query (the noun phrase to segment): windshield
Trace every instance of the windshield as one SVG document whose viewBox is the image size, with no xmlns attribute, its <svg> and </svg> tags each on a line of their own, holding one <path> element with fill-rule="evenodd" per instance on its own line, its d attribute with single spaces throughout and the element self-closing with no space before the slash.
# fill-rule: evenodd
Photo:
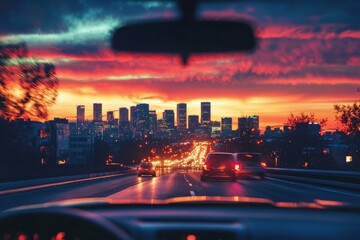
<svg viewBox="0 0 360 240">
<path fill-rule="evenodd" d="M 208 164 L 215 167 L 218 166 L 224 165 L 228 165 L 232 163 L 233 163 L 234 159 L 235 158 L 231 155 L 227 154 L 209 154 L 207 159 L 206 160 L 206 164 Z"/>
<path fill-rule="evenodd" d="M 152 167 L 152 163 L 141 163 L 140 166 L 143 167 Z"/>
<path fill-rule="evenodd" d="M 260 163 L 262 159 L 262 156 L 259 154 L 248 153 L 245 153 L 241 154 L 237 154 L 236 157 L 237 155 L 237 160 L 244 162 L 249 162 Z"/>
<path fill-rule="evenodd" d="M 261 198 L 282 202 L 312 202 L 318 199 L 345 202 L 359 202 L 360 196 L 356 189 L 360 172 L 360 106 L 360 27 L 359 2 L 353 1 L 260 1 L 200 1 L 195 10 L 195 20 L 245 22 L 250 24 L 256 36 L 256 47 L 255 51 L 185 54 L 115 52 L 111 43 L 112 36 L 120 27 L 157 21 L 180 21 L 183 15 L 176 1 L 83 1 L 79 0 L 47 1 L 6 0 L 1 2 L 0 57 L 0 211 L 17 206 L 69 199 L 98 197 L 116 200 L 138 200 L 165 199 L 188 196 L 234 196 Z M 234 153 L 258 153 L 262 156 L 261 167 L 251 169 L 240 165 L 228 172 L 205 172 L 204 167 L 207 155 L 215 152 Z M 239 154 L 238 159 L 243 161 L 261 161 L 258 154 Z M 138 166 L 154 166 L 150 175 L 142 176 Z M 210 161 L 221 159 L 228 158 L 233 155 L 210 155 Z M 138 38 L 146 41 L 148 36 L 139 32 Z M 193 40 L 190 34 L 186 40 L 189 44 Z"/>
</svg>

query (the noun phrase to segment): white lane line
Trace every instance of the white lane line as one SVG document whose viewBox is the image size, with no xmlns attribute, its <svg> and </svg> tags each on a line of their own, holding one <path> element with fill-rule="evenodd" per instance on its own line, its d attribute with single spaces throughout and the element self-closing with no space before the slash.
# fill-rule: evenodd
<svg viewBox="0 0 360 240">
<path fill-rule="evenodd" d="M 195 192 L 194 191 L 190 191 L 190 195 L 193 196 L 195 196 Z"/>
<path fill-rule="evenodd" d="M 189 184 L 190 188 L 192 185 L 190 182 Z"/>
<path fill-rule="evenodd" d="M 311 188 L 315 189 L 320 190 L 331 192 L 339 194 L 347 195 L 351 196 L 358 197 L 360 198 L 360 195 L 356 194 L 354 194 L 347 192 L 340 191 L 327 188 L 316 186 L 311 185 L 309 184 L 305 184 L 289 181 L 277 179 L 269 177 L 266 177 L 266 179 L 272 180 L 274 181 L 283 182 L 295 185 Z"/>
</svg>

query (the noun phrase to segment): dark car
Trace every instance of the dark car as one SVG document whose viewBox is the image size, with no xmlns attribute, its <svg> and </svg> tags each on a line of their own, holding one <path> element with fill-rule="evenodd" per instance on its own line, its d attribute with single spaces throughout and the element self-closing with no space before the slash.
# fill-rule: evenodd
<svg viewBox="0 0 360 240">
<path fill-rule="evenodd" d="M 238 175 L 239 177 L 243 177 L 251 175 L 258 176 L 262 179 L 264 179 L 266 174 L 265 169 L 266 165 L 261 154 L 260 153 L 250 152 L 240 152 L 242 153 L 238 153 L 234 154 L 240 166 L 239 174 Z"/>
<path fill-rule="evenodd" d="M 151 162 L 145 162 L 141 163 L 138 169 L 138 175 L 139 177 L 143 175 L 150 175 L 154 177 L 156 176 L 156 173 L 155 168 Z"/>
<path fill-rule="evenodd" d="M 212 153 L 209 153 L 207 157 L 203 166 L 202 171 L 200 178 L 201 181 L 205 181 L 209 179 L 210 179 L 219 178 L 217 179 L 228 178 L 232 180 L 232 181 L 236 181 L 238 173 L 239 167 L 239 166 L 234 155 L 230 153 L 220 152 L 216 152 Z"/>
</svg>

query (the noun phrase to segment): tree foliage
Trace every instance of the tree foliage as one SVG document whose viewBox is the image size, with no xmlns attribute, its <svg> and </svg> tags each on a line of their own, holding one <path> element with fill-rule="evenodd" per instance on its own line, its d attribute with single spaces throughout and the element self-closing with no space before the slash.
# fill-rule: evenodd
<svg viewBox="0 0 360 240">
<path fill-rule="evenodd" d="M 355 134 L 359 134 L 360 130 L 360 102 L 355 101 L 352 105 L 344 105 L 336 104 L 334 105 L 334 109 L 336 113 L 336 119 L 342 126 L 344 131 L 348 134 L 354 135 Z"/>
<path fill-rule="evenodd" d="M 321 128 L 323 128 L 326 124 L 328 120 L 327 119 L 327 118 L 322 119 L 318 119 L 316 118 L 314 113 L 311 113 L 307 114 L 303 112 L 302 111 L 299 115 L 295 115 L 292 113 L 290 113 L 290 117 L 288 117 L 287 125 L 293 128 L 295 127 L 297 123 L 308 123 L 312 122 L 312 123 L 316 122 L 320 124 Z"/>
<path fill-rule="evenodd" d="M 43 119 L 47 118 L 48 112 L 48 107 L 54 104 L 57 96 L 58 79 L 56 78 L 55 67 L 52 63 L 44 62 L 38 59 L 28 58 L 28 50 L 25 43 L 11 44 L 5 44 L 0 42 L 0 118 L 9 120 L 20 117 L 25 118 L 29 118 L 33 117 Z"/>
</svg>

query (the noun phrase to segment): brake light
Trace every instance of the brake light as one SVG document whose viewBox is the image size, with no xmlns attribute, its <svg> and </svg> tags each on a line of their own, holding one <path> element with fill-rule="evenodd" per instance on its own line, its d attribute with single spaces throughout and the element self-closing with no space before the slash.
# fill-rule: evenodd
<svg viewBox="0 0 360 240">
<path fill-rule="evenodd" d="M 204 163 L 203 168 L 205 170 L 209 170 L 209 168 L 206 163 L 205 165 Z"/>
<path fill-rule="evenodd" d="M 267 166 L 265 162 L 261 162 L 261 166 L 264 168 L 266 168 L 266 166 Z"/>
<path fill-rule="evenodd" d="M 235 170 L 238 170 L 236 171 L 240 170 L 240 165 L 238 164 L 235 165 Z"/>
</svg>

